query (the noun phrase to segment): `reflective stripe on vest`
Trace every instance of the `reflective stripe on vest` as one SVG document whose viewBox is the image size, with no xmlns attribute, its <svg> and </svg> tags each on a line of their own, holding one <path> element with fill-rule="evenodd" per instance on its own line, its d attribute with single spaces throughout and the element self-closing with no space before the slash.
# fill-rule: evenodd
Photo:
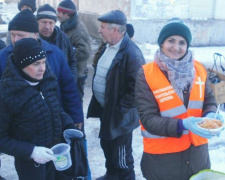
<svg viewBox="0 0 225 180">
<path fill-rule="evenodd" d="M 156 138 L 154 139 L 159 138 L 168 138 L 165 136 L 160 136 L 151 134 L 145 130 L 142 130 L 141 133 L 143 137 L 150 138 Z M 184 135 L 189 134 L 189 132 L 190 131 L 186 130 L 181 133 Z"/>
<path fill-rule="evenodd" d="M 168 80 L 158 67 L 155 62 L 147 64 L 143 66 L 145 77 L 148 84 L 154 95 L 159 107 L 161 116 L 164 117 L 172 117 L 182 119 L 192 116 L 198 117 L 202 117 L 202 111 L 205 92 L 205 86 L 206 78 L 207 74 L 205 68 L 199 63 L 194 60 L 195 74 L 195 80 L 192 86 L 190 94 L 189 101 L 187 109 L 186 108 L 181 100 L 175 92 L 173 88 Z M 183 131 L 182 135 L 180 138 L 160 136 L 149 133 L 144 128 L 141 123 L 141 129 L 143 137 L 144 147 L 144 152 L 154 154 L 159 154 L 179 152 L 185 150 L 192 144 L 198 146 L 207 143 L 207 139 L 198 136 L 187 130 Z M 153 79 L 152 77 L 158 77 Z"/>
</svg>

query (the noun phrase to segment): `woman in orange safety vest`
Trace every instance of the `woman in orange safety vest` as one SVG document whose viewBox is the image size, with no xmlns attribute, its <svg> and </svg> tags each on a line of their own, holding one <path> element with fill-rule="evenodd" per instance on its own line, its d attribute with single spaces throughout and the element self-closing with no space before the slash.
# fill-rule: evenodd
<svg viewBox="0 0 225 180">
<path fill-rule="evenodd" d="M 160 48 L 156 51 L 154 61 L 143 66 L 138 73 L 136 83 L 136 103 L 140 118 L 141 128 L 144 150 L 141 162 L 141 169 L 144 177 L 148 180 L 188 180 L 192 175 L 197 173 L 201 170 L 210 168 L 210 161 L 209 157 L 207 140 L 213 136 L 207 131 L 202 130 L 196 126 L 196 122 L 201 121 L 201 117 L 214 117 L 217 107 L 207 76 L 207 72 L 202 64 L 194 60 L 192 52 L 188 49 L 192 38 L 190 30 L 179 18 L 172 18 L 162 29 L 158 38 L 158 43 Z M 219 113 L 216 118 L 223 121 L 223 118 Z"/>
</svg>

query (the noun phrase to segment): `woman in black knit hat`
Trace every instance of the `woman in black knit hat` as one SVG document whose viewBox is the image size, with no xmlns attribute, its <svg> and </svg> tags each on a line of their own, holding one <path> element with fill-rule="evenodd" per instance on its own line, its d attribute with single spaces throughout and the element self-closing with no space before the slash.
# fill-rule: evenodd
<svg viewBox="0 0 225 180">
<path fill-rule="evenodd" d="M 57 83 L 55 75 L 51 70 L 46 60 L 46 54 L 37 40 L 30 38 L 24 38 L 16 42 L 14 46 L 13 52 L 9 57 L 7 66 L 0 82 L 0 92 L 1 96 L 0 103 L 0 152 L 6 153 L 15 157 L 15 167 L 20 180 L 55 180 L 55 168 L 52 161 L 56 160 L 51 149 L 52 146 L 61 142 L 62 131 L 68 127 L 72 127 L 73 121 L 62 109 L 58 100 L 57 91 Z"/>
<path fill-rule="evenodd" d="M 153 62 L 145 65 L 139 70 L 136 81 L 135 99 L 140 118 L 141 126 L 141 130 L 143 137 L 143 144 L 144 150 L 141 162 L 141 168 L 143 175 L 146 179 L 157 180 L 188 180 L 192 175 L 197 173 L 201 170 L 210 168 L 210 163 L 207 140 L 213 137 L 207 130 L 203 130 L 197 127 L 196 123 L 202 120 L 202 117 L 214 118 L 217 107 L 207 76 L 207 72 L 203 65 L 193 59 L 193 55 L 189 48 L 192 38 L 190 30 L 184 22 L 177 18 L 172 18 L 162 29 L 159 35 L 158 40 L 159 49 L 155 52 L 155 57 Z M 219 113 L 216 118 L 223 121 L 223 118 Z"/>
</svg>

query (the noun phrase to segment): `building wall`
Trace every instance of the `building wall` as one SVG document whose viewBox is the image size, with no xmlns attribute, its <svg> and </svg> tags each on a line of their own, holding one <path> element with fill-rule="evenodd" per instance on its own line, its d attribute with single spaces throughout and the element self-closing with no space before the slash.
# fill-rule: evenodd
<svg viewBox="0 0 225 180">
<path fill-rule="evenodd" d="M 187 18 L 188 14 L 188 0 L 178 0 L 180 1 L 172 0 L 132 0 L 131 3 L 131 18 L 134 19 L 138 18 L 141 19 L 167 19 L 178 15 L 179 13 L 179 17 L 183 19 Z"/>
<path fill-rule="evenodd" d="M 49 4 L 50 5 L 56 9 L 59 4 L 62 0 L 36 0 L 37 6 L 38 7 L 45 4 Z M 77 5 L 77 0 L 72 0 L 76 5 Z"/>
<path fill-rule="evenodd" d="M 124 11 L 128 18 L 135 19 L 169 19 L 172 17 L 179 17 L 182 19 L 221 19 L 225 19 L 225 15 L 224 11 L 225 5 L 225 0 L 74 0 L 78 2 L 79 11 L 100 14 L 107 12 L 114 9 L 119 9 Z"/>
<path fill-rule="evenodd" d="M 195 46 L 202 46 L 225 45 L 225 38 L 224 34 L 225 24 L 225 15 L 224 11 L 225 7 L 225 0 L 73 0 L 76 6 L 82 20 L 86 25 L 91 36 L 99 38 L 98 32 L 99 23 L 97 20 L 98 16 L 114 9 L 120 9 L 127 15 L 128 21 L 134 25 L 135 31 L 135 38 L 138 42 L 143 43 L 147 42 L 152 43 L 157 43 L 158 34 L 165 23 L 172 17 L 180 17 L 191 29 L 193 38 L 192 45 Z M 48 3 L 56 8 L 62 0 L 37 0 L 38 4 Z"/>
<path fill-rule="evenodd" d="M 225 1 L 223 0 L 165 0 L 132 0 L 131 3 L 131 17 L 132 19 L 136 18 L 147 19 L 169 19 L 173 17 L 179 17 L 182 19 L 195 19 L 199 20 L 200 19 L 225 19 L 225 13 L 223 13 L 225 6 Z"/>
<path fill-rule="evenodd" d="M 225 24 L 225 20 L 184 20 L 185 24 L 189 27 L 192 33 L 192 41 L 191 45 L 196 46 L 220 46 L 225 45 L 225 38 L 224 34 Z M 142 43 L 146 42 L 151 43 L 157 43 L 157 39 L 161 29 L 167 21 L 168 20 L 133 20 L 129 21 L 133 24 L 135 31 L 135 40 Z M 220 27 L 218 30 L 216 28 Z"/>
<path fill-rule="evenodd" d="M 214 18 L 217 19 L 225 19 L 225 1 L 223 0 L 217 0 L 215 6 L 215 13 Z"/>
<path fill-rule="evenodd" d="M 130 12 L 131 6 L 130 0 L 77 0 L 79 5 L 79 10 L 82 12 L 90 12 L 96 14 L 103 14 L 112 10 L 117 9 L 122 10 L 128 17 L 130 16 Z"/>
</svg>

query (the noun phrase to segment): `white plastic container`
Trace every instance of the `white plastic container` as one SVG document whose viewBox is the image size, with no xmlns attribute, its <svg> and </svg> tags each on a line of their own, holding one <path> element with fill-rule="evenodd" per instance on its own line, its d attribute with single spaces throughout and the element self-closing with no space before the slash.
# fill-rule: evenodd
<svg viewBox="0 0 225 180">
<path fill-rule="evenodd" d="M 224 123 L 222 126 L 215 128 L 205 128 L 201 127 L 201 124 L 205 122 L 206 121 L 211 121 L 215 120 L 211 118 L 207 118 L 206 117 L 202 118 L 202 121 L 198 122 L 197 123 L 198 128 L 209 131 L 210 134 L 212 135 L 216 135 L 220 133 L 222 129 L 223 131 L 224 128 Z M 220 121 L 216 119 L 215 119 L 216 121 Z"/>
<path fill-rule="evenodd" d="M 70 146 L 68 144 L 64 143 L 59 143 L 61 144 L 58 144 L 52 147 L 51 150 L 53 151 L 54 155 L 57 159 L 58 160 L 54 161 L 55 168 L 59 171 L 62 171 L 67 169 L 72 165 L 70 151 Z"/>
</svg>

